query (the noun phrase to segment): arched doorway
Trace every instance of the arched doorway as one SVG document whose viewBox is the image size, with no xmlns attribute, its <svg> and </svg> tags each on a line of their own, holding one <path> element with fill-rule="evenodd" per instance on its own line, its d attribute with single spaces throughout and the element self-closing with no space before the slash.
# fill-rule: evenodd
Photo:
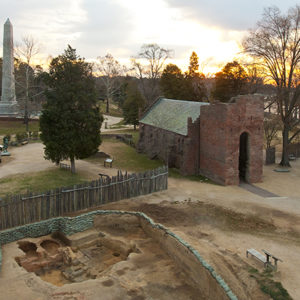
<svg viewBox="0 0 300 300">
<path fill-rule="evenodd" d="M 243 132 L 240 136 L 239 158 L 239 175 L 240 181 L 248 181 L 248 176 L 249 158 L 249 135 L 247 132 Z"/>
</svg>

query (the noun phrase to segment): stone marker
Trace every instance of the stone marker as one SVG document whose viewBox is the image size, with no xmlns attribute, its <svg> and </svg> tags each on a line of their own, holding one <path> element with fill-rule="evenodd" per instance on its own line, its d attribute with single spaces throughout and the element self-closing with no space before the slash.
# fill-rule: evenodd
<svg viewBox="0 0 300 300">
<path fill-rule="evenodd" d="M 0 103 L 0 116 L 17 116 L 18 112 L 18 108 L 16 99 L 15 88 L 14 67 L 13 32 L 13 28 L 11 23 L 8 18 L 4 25 L 3 44 L 3 55 L 2 78 L 2 93 Z"/>
</svg>

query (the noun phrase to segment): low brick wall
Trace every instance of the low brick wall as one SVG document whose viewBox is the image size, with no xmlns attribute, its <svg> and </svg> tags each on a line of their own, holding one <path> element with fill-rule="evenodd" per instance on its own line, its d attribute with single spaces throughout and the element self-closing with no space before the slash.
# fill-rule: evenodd
<svg viewBox="0 0 300 300">
<path fill-rule="evenodd" d="M 1 245 L 25 238 L 42 236 L 50 234 L 54 232 L 59 231 L 67 235 L 69 235 L 86 230 L 94 226 L 94 217 L 98 215 L 108 215 L 112 214 L 123 215 L 133 215 L 139 217 L 143 230 L 151 237 L 160 244 L 163 249 L 174 259 L 175 263 L 185 271 L 194 282 L 194 283 L 204 294 L 209 299 L 225 299 L 236 300 L 238 299 L 224 281 L 193 247 L 183 240 L 178 236 L 160 224 L 154 223 L 154 221 L 143 213 L 137 212 L 129 212 L 109 210 L 97 210 L 74 217 L 59 217 L 39 222 L 21 226 L 6 230 L 0 232 L 0 272 L 2 262 Z"/>
</svg>

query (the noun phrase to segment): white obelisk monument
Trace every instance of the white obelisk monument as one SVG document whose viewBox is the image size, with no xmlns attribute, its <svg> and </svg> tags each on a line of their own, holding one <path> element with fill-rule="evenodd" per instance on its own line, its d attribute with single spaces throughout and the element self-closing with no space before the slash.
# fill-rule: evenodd
<svg viewBox="0 0 300 300">
<path fill-rule="evenodd" d="M 15 89 L 14 66 L 13 32 L 13 28 L 11 23 L 8 18 L 4 25 L 3 44 L 3 54 L 2 77 L 2 93 L 0 103 L 0 116 L 17 116 L 18 112 L 18 108 L 16 98 Z"/>
</svg>

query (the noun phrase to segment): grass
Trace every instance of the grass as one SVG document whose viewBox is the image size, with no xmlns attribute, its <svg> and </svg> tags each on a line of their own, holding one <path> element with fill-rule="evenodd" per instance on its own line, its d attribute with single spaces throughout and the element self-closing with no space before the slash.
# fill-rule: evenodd
<svg viewBox="0 0 300 300">
<path fill-rule="evenodd" d="M 108 138 L 103 139 L 103 143 L 100 147 L 100 151 L 102 151 L 108 154 L 114 158 L 113 167 L 118 168 L 123 170 L 134 171 L 134 172 L 138 171 L 142 171 L 156 168 L 163 165 L 163 162 L 158 160 L 151 160 L 144 154 L 137 153 L 135 149 L 129 146 L 124 143 L 114 139 Z M 100 162 L 102 163 L 104 159 L 99 158 L 96 156 L 91 156 L 85 160 L 92 162 Z"/>
<path fill-rule="evenodd" d="M 3 136 L 8 134 L 10 135 L 20 133 L 22 133 L 26 131 L 26 125 L 22 123 L 24 122 L 22 120 L 10 121 L 8 121 L 0 120 L 0 135 L 4 135 Z M 29 122 L 29 131 L 39 131 L 39 122 L 37 121 L 33 121 Z"/>
<path fill-rule="evenodd" d="M 107 114 L 106 111 L 106 102 L 100 101 L 100 109 L 103 114 L 110 115 L 110 116 L 117 117 L 123 117 L 123 113 L 122 109 L 119 108 L 116 104 L 112 103 L 110 103 L 109 108 L 109 113 Z"/>
<path fill-rule="evenodd" d="M 36 193 L 37 192 L 42 192 L 64 186 L 68 186 L 81 183 L 87 181 L 87 178 L 82 175 L 78 174 L 73 174 L 65 170 L 57 169 L 50 170 L 32 173 L 20 174 L 6 177 L 0 180 L 0 197 L 5 197 L 6 195 L 19 194 L 24 194 L 28 191 Z"/>
<path fill-rule="evenodd" d="M 123 118 L 121 121 L 115 124 L 109 126 L 110 129 L 117 129 L 126 128 L 126 125 Z"/>
<path fill-rule="evenodd" d="M 181 179 L 187 179 L 193 181 L 203 182 L 213 184 L 217 184 L 204 176 L 200 175 L 192 175 L 184 176 L 180 174 L 178 169 L 174 168 L 169 168 L 169 177 Z"/>
<path fill-rule="evenodd" d="M 271 297 L 271 299 L 278 300 L 292 300 L 291 296 L 288 294 L 287 290 L 283 287 L 281 283 L 273 280 L 273 272 L 272 270 L 268 268 L 261 272 L 254 268 L 250 268 L 248 271 L 251 275 L 249 276 L 255 278 L 263 292 Z"/>
<path fill-rule="evenodd" d="M 103 133 L 103 135 L 108 134 L 131 134 L 132 136 L 133 141 L 135 144 L 136 145 L 138 141 L 139 137 L 139 130 L 137 129 L 138 130 L 131 129 L 127 129 L 125 130 L 121 130 L 107 131 Z"/>
<path fill-rule="evenodd" d="M 104 138 L 103 143 L 100 147 L 101 151 L 103 151 L 107 153 L 114 158 L 114 167 L 128 170 L 133 171 L 143 171 L 143 170 L 156 168 L 165 164 L 160 160 L 151 160 L 144 154 L 137 153 L 135 149 L 121 142 L 114 139 L 108 138 Z M 213 184 L 217 184 L 212 181 L 204 176 L 200 175 L 194 175 L 184 176 L 180 174 L 178 169 L 170 168 L 169 171 L 169 177 L 181 179 L 185 179 L 193 181 L 203 182 Z M 112 131 L 111 133 L 118 134 L 116 133 L 125 134 L 131 134 L 133 139 L 134 143 L 137 144 L 139 136 L 139 130 L 127 129 L 129 130 Z M 100 160 L 92 156 L 86 160 L 95 161 Z M 106 149 L 106 145 L 109 145 L 110 143 L 114 144 Z M 109 131 L 104 133 L 110 133 Z"/>
</svg>

